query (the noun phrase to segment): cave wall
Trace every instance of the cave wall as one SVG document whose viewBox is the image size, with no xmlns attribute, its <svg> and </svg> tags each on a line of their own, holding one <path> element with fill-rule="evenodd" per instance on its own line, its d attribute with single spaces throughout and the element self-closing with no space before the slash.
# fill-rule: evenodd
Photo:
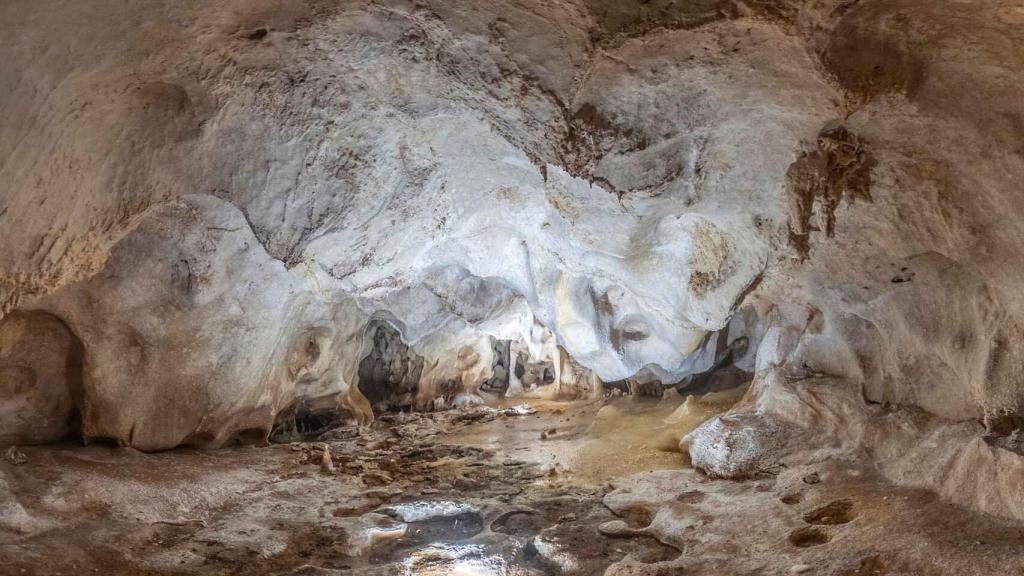
<svg viewBox="0 0 1024 576">
<path fill-rule="evenodd" d="M 41 312 L 14 312 L 0 320 L 0 427 L 0 444 L 35 444 L 57 441 L 77 432 L 78 418 L 77 403 L 81 401 L 83 349 L 81 342 L 58 317 Z"/>
<path fill-rule="evenodd" d="M 75 327 L 84 347 L 82 434 L 85 438 L 109 438 L 143 449 L 162 449 L 180 444 L 219 445 L 244 432 L 255 430 L 268 435 L 277 411 L 299 394 L 310 397 L 337 395 L 340 404 L 351 405 L 361 418 L 371 418 L 368 404 L 354 388 L 356 365 L 364 344 L 359 332 L 369 318 L 352 302 L 311 299 L 308 281 L 299 273 L 291 273 L 261 250 L 236 207 L 210 196 L 186 196 L 153 209 L 135 231 L 114 247 L 102 271 L 73 287 L 40 300 L 39 306 Z"/>
<path fill-rule="evenodd" d="M 541 16 L 521 7 L 374 5 L 265 1 L 260 4 L 180 5 L 173 19 L 159 19 L 170 7 L 137 16 L 163 33 L 142 37 L 142 24 L 111 40 L 71 35 L 64 40 L 75 76 L 96 76 L 129 102 L 103 100 L 106 106 L 140 109 L 137 115 L 104 113 L 98 126 L 93 92 L 62 83 L 59 68 L 52 98 L 71 91 L 85 109 L 53 130 L 82 135 L 81 149 L 99 155 L 93 132 L 127 134 L 121 123 L 137 122 L 146 135 L 168 132 L 160 121 L 185 126 L 171 138 L 130 140 L 128 159 L 110 155 L 108 163 L 69 152 L 58 157 L 80 169 L 69 189 L 68 214 L 26 221 L 11 253 L 4 301 L 11 303 L 97 272 L 110 245 L 142 221 L 149 207 L 186 193 L 212 195 L 238 207 L 263 251 L 287 268 L 308 267 L 321 287 L 365 300 L 369 309 L 409 307 L 394 300 L 441 300 L 448 314 L 476 325 L 523 302 L 535 318 L 514 318 L 522 333 L 536 320 L 554 331 L 569 353 L 607 378 L 622 378 L 653 362 L 681 375 L 704 331 L 724 326 L 736 298 L 764 268 L 785 214 L 777 189 L 752 182 L 782 179 L 789 151 L 763 142 L 798 142 L 831 116 L 830 93 L 799 41 L 767 23 L 722 21 L 715 29 L 679 30 L 654 38 L 655 48 L 631 40 L 607 56 L 593 48 L 586 31 L 594 26 L 586 11 L 575 5 L 549 5 Z M 60 169 L 36 161 L 9 164 L 12 214 L 29 212 L 16 203 Z M 111 209 L 107 165 L 158 181 L 162 187 L 125 185 L 131 200 Z M 764 206 L 761 229 L 725 207 L 741 198 Z M 439 323 L 422 316 L 402 319 L 414 341 Z M 50 87 L 38 78 L 11 74 L 17 93 Z M 71 26 L 73 13 L 54 11 L 37 28 Z M 123 19 L 122 8 L 97 2 L 93 19 Z M 728 42 L 749 41 L 786 55 L 771 59 L 765 50 L 734 51 Z M 38 136 L 17 146 L 20 153 L 47 149 L 47 139 Z M 764 88 L 756 95 L 730 80 L 742 74 Z M 116 220 L 109 231 L 77 228 L 102 219 Z M 480 291 L 472 310 L 460 310 L 470 289 Z M 75 256 L 88 235 L 92 259 Z M 119 51 L 125 43 L 147 47 L 143 53 Z M 475 279 L 489 280 L 491 287 L 465 289 Z M 38 105 L 13 99 L 6 110 Z M 4 137 L 13 144 L 21 133 L 13 128 Z M 648 94 L 638 109 L 637 89 Z M 11 7 L 10 26 L 21 24 Z M 796 102 L 801 114 L 786 111 Z"/>
<path fill-rule="evenodd" d="M 686 445 L 715 445 L 737 427 L 830 449 L 865 450 L 898 482 L 926 484 L 953 499 L 964 493 L 964 474 L 915 472 L 911 463 L 954 453 L 989 458 L 1012 485 L 1017 454 L 990 438 L 1008 438 L 1024 405 L 1024 297 L 1015 263 L 1024 251 L 1024 99 L 1024 18 L 1018 5 L 1000 1 L 861 0 L 652 3 L 588 1 L 529 2 L 264 0 L 215 2 L 12 1 L 0 5 L 0 202 L 0 306 L 8 332 L 28 310 L 52 315 L 82 344 L 82 433 L 153 450 L 185 444 L 219 445 L 244 432 L 268 433 L 277 413 L 301 398 L 327 398 L 364 420 L 373 416 L 357 385 L 358 362 L 371 351 L 370 319 L 383 312 L 423 363 L 414 403 L 420 409 L 467 400 L 493 376 L 495 338 L 563 381 L 563 355 L 605 382 L 646 374 L 668 383 L 708 370 L 715 358 L 713 331 L 750 340 L 742 365 L 756 372 L 750 396 L 730 419 L 714 421 Z M 37 355 L 29 339 L 5 351 L 11 365 L 49 366 L 64 353 L 63 332 L 48 333 Z M 57 423 L 69 397 L 47 382 L 57 404 L 37 410 L 41 440 L 68 432 Z M 880 423 L 923 413 L 919 434 L 886 434 Z M 3 405 L 16 407 L 24 378 L 6 369 Z M 1007 499 L 987 492 L 964 502 L 997 510 Z M 776 460 L 779 444 L 763 446 L 749 464 Z M 943 449 L 928 448 L 927 435 L 951 430 Z M 55 367 L 38 381 L 68 380 Z M 525 388 L 512 369 L 510 395 Z"/>
</svg>

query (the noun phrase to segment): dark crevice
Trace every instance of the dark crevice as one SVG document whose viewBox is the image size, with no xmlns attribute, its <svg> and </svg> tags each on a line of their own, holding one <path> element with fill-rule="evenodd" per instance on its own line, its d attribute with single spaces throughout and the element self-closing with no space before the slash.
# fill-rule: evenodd
<svg viewBox="0 0 1024 576">
<path fill-rule="evenodd" d="M 324 433 L 345 423 L 352 416 L 348 412 L 337 407 L 333 402 L 323 403 L 304 398 L 297 401 L 278 414 L 269 436 L 264 431 L 260 430 L 261 438 L 266 438 L 275 443 L 285 443 L 314 440 Z"/>
<path fill-rule="evenodd" d="M 372 349 L 361 361 L 358 368 L 358 388 L 372 405 L 381 409 L 393 409 L 411 406 L 414 402 L 425 360 L 413 351 L 402 339 L 401 334 L 397 329 L 385 322 L 380 322 L 369 328 L 367 333 L 372 339 Z"/>
<path fill-rule="evenodd" d="M 750 382 L 754 378 L 752 374 L 735 366 L 735 362 L 747 352 L 749 341 L 747 337 L 742 336 L 729 342 L 727 329 L 717 332 L 715 359 L 713 365 L 706 371 L 689 376 L 674 386 L 681 395 L 699 395 L 731 389 Z"/>
<path fill-rule="evenodd" d="M 510 380 L 511 357 L 510 352 L 511 341 L 507 340 L 495 340 L 493 344 L 494 358 L 492 366 L 493 376 L 487 380 L 481 385 L 480 389 L 484 391 L 501 393 L 507 390 L 509 386 Z"/>
</svg>

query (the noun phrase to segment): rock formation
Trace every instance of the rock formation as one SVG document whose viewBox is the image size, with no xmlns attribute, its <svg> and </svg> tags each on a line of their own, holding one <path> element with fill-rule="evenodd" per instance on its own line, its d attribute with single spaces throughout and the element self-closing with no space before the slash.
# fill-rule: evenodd
<svg viewBox="0 0 1024 576">
<path fill-rule="evenodd" d="M 74 433 L 154 452 L 182 445 L 218 447 L 239 439 L 265 440 L 283 416 L 331 409 L 368 423 L 380 401 L 427 409 L 522 393 L 550 381 L 577 397 L 641 374 L 668 385 L 707 377 L 730 345 L 731 387 L 752 373 L 752 388 L 731 413 L 711 421 L 682 440 L 697 466 L 726 477 L 754 474 L 809 453 L 867 455 L 892 482 L 932 489 L 957 504 L 1024 519 L 1024 463 L 1017 434 L 1024 419 L 1024 293 L 1017 262 L 1024 251 L 1024 97 L 1024 8 L 1011 1 L 712 0 L 697 2 L 390 0 L 234 0 L 214 3 L 10 0 L 0 7 L 0 330 L 0 442 L 45 443 Z"/>
</svg>

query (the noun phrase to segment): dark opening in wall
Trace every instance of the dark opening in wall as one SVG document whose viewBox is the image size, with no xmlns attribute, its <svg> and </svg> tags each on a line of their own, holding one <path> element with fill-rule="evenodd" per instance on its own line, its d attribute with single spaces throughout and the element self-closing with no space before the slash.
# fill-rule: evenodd
<svg viewBox="0 0 1024 576">
<path fill-rule="evenodd" d="M 633 377 L 622 380 L 603 383 L 604 393 L 657 397 L 661 397 L 666 389 L 674 388 L 683 396 L 690 395 L 699 396 L 712 392 L 718 392 L 739 387 L 752 381 L 753 374 L 740 368 L 736 364 L 745 354 L 749 346 L 749 339 L 744 335 L 729 341 L 728 329 L 709 336 L 715 339 L 714 347 L 715 353 L 713 364 L 706 370 L 688 375 L 677 383 L 664 383 L 644 369 Z"/>
<path fill-rule="evenodd" d="M 261 428 L 250 428 L 241 431 L 235 435 L 233 442 L 239 445 L 265 445 L 268 436 L 266 430 Z"/>
<path fill-rule="evenodd" d="M 511 366 L 510 353 L 511 340 L 495 340 L 493 344 L 494 355 L 494 359 L 492 367 L 493 371 L 493 377 L 484 382 L 481 386 L 481 390 L 489 392 L 494 392 L 501 393 L 507 390 L 509 386 L 510 366 Z"/>
<path fill-rule="evenodd" d="M 528 355 L 521 350 L 517 355 L 514 372 L 525 389 L 540 386 L 552 384 L 555 380 L 555 372 L 553 363 L 550 361 L 536 362 L 530 362 Z"/>
<path fill-rule="evenodd" d="M 700 395 L 712 392 L 716 392 L 738 387 L 751 381 L 754 375 L 737 367 L 734 363 L 746 353 L 749 343 L 748 337 L 742 336 L 728 342 L 728 332 L 724 330 L 718 333 L 714 363 L 708 370 L 688 376 L 674 386 L 681 395 Z"/>
<path fill-rule="evenodd" d="M 358 388 L 375 408 L 382 411 L 412 405 L 423 369 L 423 358 L 411 351 L 408 345 L 403 342 L 399 331 L 390 325 L 382 322 L 369 329 L 373 341 L 373 345 L 368 355 L 360 362 L 358 370 Z"/>
<path fill-rule="evenodd" d="M 333 400 L 316 402 L 305 399 L 301 399 L 286 409 L 281 411 L 278 415 L 270 435 L 270 441 L 276 443 L 285 443 L 314 440 L 324 433 L 338 426 L 351 417 L 350 413 L 338 407 Z"/>
</svg>

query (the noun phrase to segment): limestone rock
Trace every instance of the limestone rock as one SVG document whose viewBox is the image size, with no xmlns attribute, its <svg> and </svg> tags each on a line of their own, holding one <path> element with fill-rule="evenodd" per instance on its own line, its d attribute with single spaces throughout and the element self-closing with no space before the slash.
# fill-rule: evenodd
<svg viewBox="0 0 1024 576">
<path fill-rule="evenodd" d="M 779 465 L 794 434 L 790 427 L 774 418 L 757 414 L 732 413 L 712 418 L 684 437 L 680 443 L 680 449 L 689 452 L 693 466 L 713 477 L 730 479 L 749 478 L 760 472 L 766 472 Z"/>
<path fill-rule="evenodd" d="M 62 321 L 49 314 L 38 312 L 12 313 L 0 321 L 0 445 L 46 443 L 60 439 L 75 431 L 77 416 L 76 399 L 81 400 L 83 348 L 81 343 Z"/>
</svg>

